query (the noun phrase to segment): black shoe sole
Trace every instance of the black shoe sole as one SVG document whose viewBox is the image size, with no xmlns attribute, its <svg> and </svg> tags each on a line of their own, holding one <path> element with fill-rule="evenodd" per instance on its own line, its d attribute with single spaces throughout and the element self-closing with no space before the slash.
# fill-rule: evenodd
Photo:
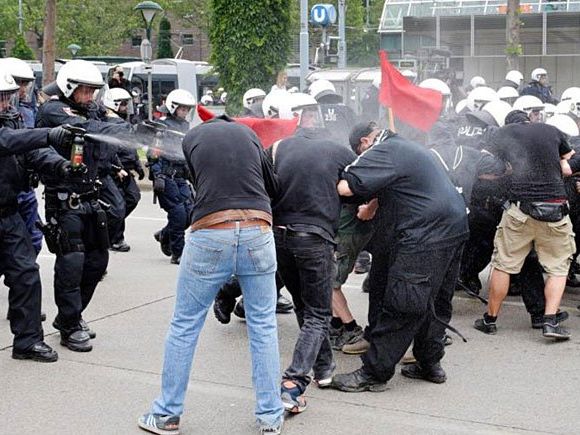
<svg viewBox="0 0 580 435">
<path fill-rule="evenodd" d="M 401 370 L 401 374 L 405 377 L 412 379 L 415 379 L 427 381 L 432 383 L 439 384 L 445 383 L 447 379 L 446 376 L 442 378 L 435 378 L 423 376 L 419 374 L 410 373 L 406 371 Z"/>
<path fill-rule="evenodd" d="M 76 352 L 89 352 L 93 349 L 92 345 L 80 346 L 66 341 L 61 339 L 60 344 L 65 347 L 66 347 L 70 350 Z"/>
<path fill-rule="evenodd" d="M 280 308 L 276 307 L 276 313 L 279 314 L 288 314 L 293 312 L 293 307 L 289 308 Z"/>
<path fill-rule="evenodd" d="M 37 362 L 46 363 L 52 363 L 58 361 L 58 354 L 54 357 L 48 358 L 44 358 L 32 355 L 22 354 L 12 353 L 12 358 L 16 360 L 29 360 Z"/>
<path fill-rule="evenodd" d="M 489 331 L 482 328 L 478 328 L 478 327 L 474 325 L 474 329 L 475 329 L 485 334 L 490 335 L 496 335 L 497 333 L 497 329 L 493 331 Z"/>
<path fill-rule="evenodd" d="M 379 383 L 381 384 L 363 385 L 365 386 L 350 387 L 342 385 L 331 384 L 330 387 L 344 392 L 350 392 L 354 393 L 370 391 L 368 392 L 385 392 L 388 388 L 386 383 Z"/>
</svg>

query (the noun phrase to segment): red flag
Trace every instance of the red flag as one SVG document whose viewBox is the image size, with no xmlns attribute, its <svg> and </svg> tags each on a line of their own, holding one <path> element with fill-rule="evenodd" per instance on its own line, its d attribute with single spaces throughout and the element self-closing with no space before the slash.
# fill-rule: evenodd
<svg viewBox="0 0 580 435">
<path fill-rule="evenodd" d="M 414 85 L 397 70 L 388 60 L 387 54 L 383 49 L 379 53 L 380 58 L 382 78 L 379 95 L 379 99 L 380 103 L 391 108 L 395 116 L 402 121 L 425 132 L 430 130 L 439 117 L 442 109 L 443 101 L 443 97 L 441 93 L 434 90 L 422 88 Z"/>
<path fill-rule="evenodd" d="M 253 118 L 233 118 L 235 121 L 245 125 L 252 129 L 256 134 L 260 140 L 264 148 L 268 148 L 275 142 L 293 135 L 296 130 L 298 122 L 298 118 L 290 120 Z M 199 116 L 204 122 L 215 117 L 215 114 L 203 106 L 199 105 L 197 107 Z"/>
</svg>

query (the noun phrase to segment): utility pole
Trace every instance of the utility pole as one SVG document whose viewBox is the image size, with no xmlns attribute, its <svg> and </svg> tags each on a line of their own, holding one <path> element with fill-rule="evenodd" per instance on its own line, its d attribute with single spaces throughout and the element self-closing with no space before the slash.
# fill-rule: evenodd
<svg viewBox="0 0 580 435">
<path fill-rule="evenodd" d="M 22 0 L 19 0 L 18 3 L 18 16 L 19 30 L 19 34 L 23 34 L 23 23 L 24 19 L 23 17 Z"/>
<path fill-rule="evenodd" d="M 346 0 L 338 0 L 339 31 L 338 54 L 338 68 L 346 68 L 346 59 L 347 51 L 345 29 L 345 22 Z"/>
<path fill-rule="evenodd" d="M 45 7 L 45 16 L 43 38 L 43 54 L 42 58 L 43 64 L 43 85 L 46 85 L 54 81 L 54 68 L 56 52 L 55 51 L 55 39 L 56 17 L 56 0 L 46 0 Z"/>
<path fill-rule="evenodd" d="M 301 0 L 300 7 L 300 18 L 301 16 L 300 25 L 300 91 L 303 92 L 306 88 L 306 76 L 308 75 L 309 67 L 309 46 L 308 23 L 308 0 Z"/>
</svg>

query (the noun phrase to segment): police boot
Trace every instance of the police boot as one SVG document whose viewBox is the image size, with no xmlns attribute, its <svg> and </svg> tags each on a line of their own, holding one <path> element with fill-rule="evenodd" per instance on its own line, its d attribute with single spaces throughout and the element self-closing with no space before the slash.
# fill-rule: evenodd
<svg viewBox="0 0 580 435">
<path fill-rule="evenodd" d="M 130 246 L 123 240 L 120 241 L 120 242 L 112 244 L 110 249 L 111 251 L 120 252 L 129 252 L 130 250 Z"/>
<path fill-rule="evenodd" d="M 24 350 L 19 350 L 14 348 L 12 352 L 12 358 L 19 360 L 31 360 L 39 362 L 56 362 L 58 359 L 58 354 L 48 345 L 44 341 L 39 341 L 31 346 Z"/>
<path fill-rule="evenodd" d="M 173 264 L 179 265 L 181 260 L 181 256 L 179 255 L 174 254 L 170 256 L 172 257 L 171 258 L 170 263 Z"/>
<path fill-rule="evenodd" d="M 231 314 L 234 309 L 236 300 L 234 299 L 223 297 L 218 294 L 218 295 L 215 299 L 213 308 L 215 317 L 220 323 L 224 324 L 228 324 L 231 319 Z"/>
<path fill-rule="evenodd" d="M 163 254 L 169 257 L 172 255 L 170 247 L 170 240 L 168 232 L 163 232 L 162 230 L 158 230 L 154 235 L 155 240 L 160 243 L 160 247 Z"/>
<path fill-rule="evenodd" d="M 92 346 L 90 343 L 90 339 L 89 335 L 86 331 L 80 330 L 74 331 L 61 331 L 61 339 L 60 344 L 75 352 L 89 352 L 92 350 Z"/>
<path fill-rule="evenodd" d="M 431 382 L 440 384 L 446 382 L 446 374 L 439 362 L 430 367 L 422 367 L 418 362 L 416 363 L 407 365 L 401 369 L 401 374 L 408 378 L 425 380 Z"/>
</svg>

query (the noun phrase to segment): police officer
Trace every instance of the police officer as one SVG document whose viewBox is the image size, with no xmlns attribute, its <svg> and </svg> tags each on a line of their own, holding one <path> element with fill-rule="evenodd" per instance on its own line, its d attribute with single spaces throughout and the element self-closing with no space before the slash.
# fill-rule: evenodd
<svg viewBox="0 0 580 435">
<path fill-rule="evenodd" d="M 97 175 L 100 160 L 106 158 L 106 144 L 94 141 L 84 143 L 78 136 L 75 144 L 69 143 L 57 147 L 56 151 L 63 157 L 72 159 L 76 167 L 82 162 L 87 170 L 68 179 L 46 176 L 41 177 L 45 185 L 46 219 L 56 221 L 58 228 L 58 236 L 53 248 L 56 254 L 55 269 L 55 301 L 58 307 L 58 314 L 52 325 L 61 331 L 61 344 L 74 351 L 87 352 L 92 350 L 90 338 L 95 336 L 82 318 L 82 313 L 89 303 L 97 285 L 107 268 L 109 245 L 106 214 L 98 200 Z M 56 83 L 58 91 L 56 96 L 48 100 L 40 107 L 37 117 L 37 127 L 52 127 L 65 124 L 85 128 L 87 132 L 117 136 L 129 133 L 127 128 L 100 121 L 93 101 L 95 91 L 105 85 L 100 72 L 92 63 L 82 60 L 73 60 L 62 66 L 58 73 Z"/>
<path fill-rule="evenodd" d="M 510 87 L 518 91 L 523 82 L 524 78 L 523 74 L 520 71 L 516 70 L 510 70 L 507 74 L 506 72 L 505 80 L 502 86 L 503 87 Z"/>
<path fill-rule="evenodd" d="M 251 117 L 264 118 L 264 113 L 262 109 L 262 104 L 266 96 L 266 92 L 261 89 L 257 88 L 251 88 L 246 91 L 242 97 L 244 110 L 243 113 L 244 116 Z"/>
<path fill-rule="evenodd" d="M 16 58 L 7 58 L 0 61 L 0 68 L 5 69 L 11 74 L 14 80 L 19 87 L 17 102 L 15 109 L 18 111 L 10 114 L 5 111 L 2 115 L 2 124 L 7 127 L 14 128 L 34 128 L 36 109 L 36 104 L 34 90 L 34 75 L 32 70 L 26 62 Z M 18 197 L 19 211 L 31 236 L 37 256 L 42 247 L 42 232 L 36 227 L 36 223 L 39 219 L 38 210 L 38 203 L 34 189 L 38 186 L 38 175 L 32 170 L 28 169 L 26 177 L 28 181 L 23 191 L 19 193 Z"/>
<path fill-rule="evenodd" d="M 542 68 L 535 68 L 531 74 L 531 82 L 521 91 L 520 95 L 527 95 L 534 96 L 540 99 L 542 103 L 558 104 L 559 101 L 553 96 L 551 87 L 548 83 L 548 74 L 546 70 Z"/>
<path fill-rule="evenodd" d="M 482 110 L 483 106 L 488 103 L 499 99 L 496 92 L 488 87 L 482 86 L 476 88 L 469 93 L 467 100 L 467 110 L 460 118 L 458 123 L 457 140 L 458 145 L 470 147 L 480 150 L 482 145 L 481 141 L 484 130 L 489 123 L 494 123 L 492 116 L 487 117 L 489 121 L 481 121 L 481 116 L 486 116 L 484 113 L 479 116 L 473 114 Z"/>
<path fill-rule="evenodd" d="M 0 127 L 0 274 L 5 275 L 5 282 L 9 289 L 9 316 L 11 329 L 14 336 L 12 357 L 16 359 L 30 359 L 43 362 L 55 362 L 58 358 L 57 353 L 43 341 L 43 332 L 41 324 L 41 284 L 36 257 L 30 236 L 18 211 L 17 196 L 27 175 L 21 166 L 22 162 L 40 172 L 61 177 L 65 177 L 70 168 L 68 162 L 47 146 L 60 146 L 67 140 L 68 134 L 61 128 L 51 130 L 45 129 L 16 131 L 10 128 Z M 4 114 L 16 111 L 11 103 L 19 87 L 7 72 L 0 70 L 0 113 Z M 19 163 L 15 158 L 16 154 L 23 154 Z"/>
<path fill-rule="evenodd" d="M 189 223 L 189 218 L 192 208 L 192 196 L 191 189 L 188 183 L 189 173 L 185 160 L 182 155 L 181 146 L 182 135 L 189 131 L 192 112 L 196 105 L 195 99 L 187 90 L 177 89 L 168 94 L 165 104 L 168 112 L 167 118 L 161 122 L 168 128 L 165 135 L 165 150 L 150 166 L 151 172 L 154 179 L 154 191 L 159 199 L 159 204 L 167 213 L 168 223 L 161 233 L 156 233 L 155 238 L 161 241 L 169 234 L 171 257 L 171 264 L 179 264 L 184 245 L 184 231 Z"/>
<path fill-rule="evenodd" d="M 115 181 L 120 192 L 123 197 L 125 213 L 117 230 L 111 233 L 111 249 L 122 251 L 122 248 L 128 246 L 124 239 L 125 221 L 128 216 L 136 207 L 141 198 L 140 190 L 135 180 L 133 172 L 137 173 L 139 180 L 143 179 L 145 174 L 138 155 L 137 150 L 130 147 L 119 147 L 117 154 L 123 169 L 124 173 L 122 177 L 115 177 Z M 133 98 L 127 91 L 121 88 L 114 88 L 107 91 L 103 99 L 103 104 L 107 109 L 106 121 L 118 124 L 125 124 L 133 113 Z"/>
<path fill-rule="evenodd" d="M 309 94 L 314 97 L 319 104 L 325 125 L 325 127 L 334 140 L 343 145 L 348 147 L 349 133 L 356 123 L 356 115 L 352 109 L 344 104 L 342 96 L 338 94 L 332 82 L 324 79 L 318 79 L 311 84 L 309 90 Z"/>
</svg>

